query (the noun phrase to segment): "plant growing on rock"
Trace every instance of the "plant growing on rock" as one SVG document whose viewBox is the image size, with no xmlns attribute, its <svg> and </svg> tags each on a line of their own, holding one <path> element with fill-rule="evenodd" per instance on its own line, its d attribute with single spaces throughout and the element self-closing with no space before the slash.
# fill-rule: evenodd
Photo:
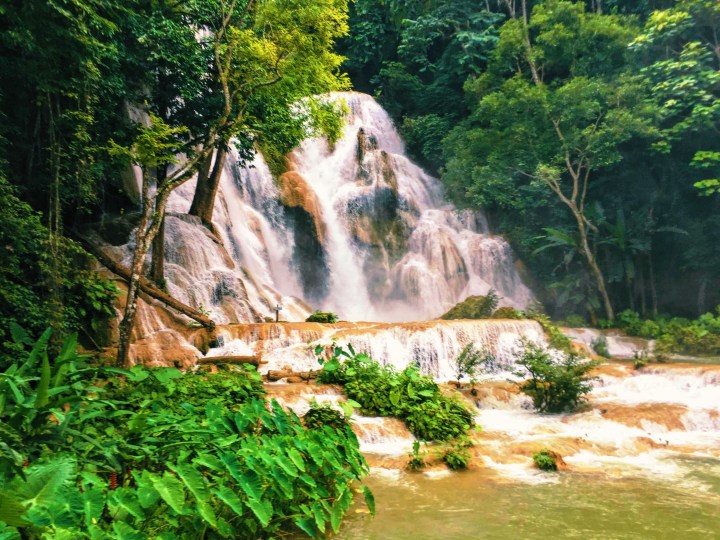
<svg viewBox="0 0 720 540">
<path fill-rule="evenodd" d="M 447 447 L 443 450 L 442 457 L 443 462 L 452 470 L 459 470 L 466 469 L 470 461 L 471 457 L 470 449 L 473 446 L 471 441 L 466 436 L 462 436 L 450 442 Z"/>
<path fill-rule="evenodd" d="M 557 464 L 558 457 L 556 453 L 545 449 L 538 452 L 534 453 L 532 457 L 535 465 L 538 469 L 545 471 L 558 471 L 558 462 Z"/>
<path fill-rule="evenodd" d="M 412 452 L 408 453 L 409 460 L 407 466 L 408 469 L 412 471 L 416 471 L 424 468 L 427 464 L 425 460 L 425 454 L 420 451 L 420 441 L 414 441 L 413 443 Z"/>
<path fill-rule="evenodd" d="M 466 345 L 458 356 L 454 360 L 454 364 L 458 387 L 462 386 L 460 381 L 463 377 L 468 376 L 474 385 L 477 376 L 484 366 L 494 362 L 494 356 L 482 349 L 477 349 L 472 341 L 471 342 Z"/>
<path fill-rule="evenodd" d="M 463 301 L 457 304 L 446 313 L 439 318 L 446 320 L 465 319 L 483 319 L 490 318 L 498 305 L 499 299 L 497 292 L 491 289 L 485 296 L 469 296 Z"/>
<path fill-rule="evenodd" d="M 318 356 L 318 361 L 323 367 L 318 379 L 322 383 L 334 383 L 343 385 L 345 394 L 360 405 L 362 412 L 367 415 L 394 416 L 404 420 L 412 433 L 421 440 L 433 440 L 444 441 L 464 435 L 474 426 L 473 413 L 457 398 L 444 395 L 437 384 L 429 377 L 421 374 L 415 366 L 409 366 L 400 372 L 389 366 L 383 366 L 369 358 L 365 353 L 356 353 L 349 345 L 347 351 L 341 347 L 333 346 L 332 356 L 328 361 Z M 323 347 L 317 347 L 315 351 L 317 355 L 322 353 Z"/>
<path fill-rule="evenodd" d="M 519 384 L 520 390 L 532 398 L 534 406 L 539 412 L 556 413 L 576 410 L 584 399 L 584 396 L 592 390 L 591 379 L 587 374 L 599 363 L 586 360 L 573 353 L 563 353 L 557 351 L 558 357 L 553 357 L 550 352 L 533 343 L 525 341 L 523 345 L 523 350 L 516 363 L 525 369 L 515 371 L 517 376 L 530 377 Z"/>
<path fill-rule="evenodd" d="M 338 322 L 338 317 L 335 313 L 331 312 L 322 312 L 317 310 L 307 318 L 305 322 L 329 323 L 331 324 Z"/>
</svg>

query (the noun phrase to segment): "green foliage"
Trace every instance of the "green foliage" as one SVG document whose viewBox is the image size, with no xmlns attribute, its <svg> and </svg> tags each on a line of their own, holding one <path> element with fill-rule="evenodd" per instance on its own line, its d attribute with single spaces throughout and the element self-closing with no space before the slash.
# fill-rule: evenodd
<svg viewBox="0 0 720 540">
<path fill-rule="evenodd" d="M 518 383 L 521 391 L 532 398 L 534 406 L 539 412 L 556 413 L 576 410 L 583 400 L 585 395 L 592 390 L 591 379 L 588 374 L 598 363 L 583 360 L 578 355 L 571 353 L 562 353 L 559 358 L 554 358 L 551 353 L 532 343 L 524 342 L 524 349 L 516 363 L 525 369 L 517 371 L 516 375 L 530 378 Z"/>
<path fill-rule="evenodd" d="M 611 358 L 607 346 L 607 340 L 604 336 L 600 336 L 592 341 L 591 346 L 594 352 L 599 355 L 605 358 Z"/>
<path fill-rule="evenodd" d="M 315 539 L 336 530 L 354 497 L 350 484 L 368 472 L 355 436 L 346 424 L 333 428 L 326 425 L 307 430 L 295 414 L 258 398 L 263 391 L 256 371 L 232 369 L 215 375 L 184 373 L 172 368 L 151 370 L 138 366 L 129 371 L 93 366 L 75 354 L 75 341 L 66 342 L 59 357 L 50 360 L 47 354 L 48 330 L 23 362 L 14 363 L 0 379 L 0 521 L 9 535 L 13 527 L 26 536 L 89 538 L 107 537 L 158 538 L 196 538 L 200 529 L 206 538 L 264 538 L 302 531 Z M 375 509 L 371 492 L 363 490 L 369 506 Z"/>
<path fill-rule="evenodd" d="M 313 400 L 309 409 L 302 418 L 306 429 L 322 429 L 324 425 L 337 430 L 343 430 L 350 425 L 348 419 L 343 413 L 327 403 L 319 404 Z"/>
<path fill-rule="evenodd" d="M 638 313 L 630 310 L 626 310 L 620 313 L 614 325 L 629 335 L 657 340 L 656 349 L 657 353 L 705 354 L 720 355 L 720 306 L 718 306 L 715 313 L 706 313 L 694 320 L 676 317 L 658 317 L 654 319 L 642 319 Z"/>
<path fill-rule="evenodd" d="M 476 348 L 472 341 L 466 345 L 458 356 L 454 360 L 454 364 L 457 381 L 460 381 L 464 376 L 468 376 L 473 383 L 482 367 L 494 361 L 494 357 L 487 352 Z"/>
<path fill-rule="evenodd" d="M 466 469 L 470 461 L 471 457 L 470 449 L 472 444 L 467 437 L 459 437 L 459 438 L 449 443 L 442 451 L 442 460 L 451 470 L 461 470 Z"/>
<path fill-rule="evenodd" d="M 332 312 L 321 312 L 317 310 L 307 318 L 305 322 L 331 323 L 329 324 L 335 323 L 339 320 L 336 314 Z"/>
<path fill-rule="evenodd" d="M 497 307 L 499 300 L 497 293 L 491 289 L 486 296 L 470 296 L 452 308 L 439 318 L 446 320 L 463 319 L 479 319 L 490 318 Z"/>
<path fill-rule="evenodd" d="M 557 325 L 553 323 L 547 315 L 538 312 L 531 315 L 531 318 L 539 323 L 543 329 L 547 337 L 550 347 L 561 351 L 568 352 L 572 351 L 571 341 L 562 331 Z"/>
<path fill-rule="evenodd" d="M 536 467 L 544 471 L 557 471 L 558 468 L 555 453 L 548 450 L 541 450 L 541 451 L 534 453 L 532 457 Z"/>
<path fill-rule="evenodd" d="M 524 313 L 511 307 L 507 306 L 501 306 L 492 313 L 491 318 L 496 319 L 521 319 L 525 317 Z"/>
<path fill-rule="evenodd" d="M 474 424 L 473 415 L 458 398 L 445 396 L 432 378 L 420 374 L 416 367 L 410 366 L 399 372 L 390 366 L 382 366 L 363 353 L 356 354 L 351 348 L 347 351 L 340 347 L 334 346 L 330 360 L 318 359 L 323 367 L 318 380 L 324 383 L 333 383 L 342 384 L 346 395 L 359 404 L 363 414 L 374 416 L 395 416 L 405 421 L 410 431 L 421 440 L 432 441 L 444 441 L 464 435 Z M 315 354 L 320 354 L 323 347 L 318 347 Z"/>
<path fill-rule="evenodd" d="M 407 466 L 408 469 L 412 471 L 416 471 L 421 469 L 427 466 L 427 462 L 425 461 L 426 453 L 420 452 L 420 441 L 414 441 L 413 444 L 412 451 L 408 454 L 409 460 Z"/>
</svg>

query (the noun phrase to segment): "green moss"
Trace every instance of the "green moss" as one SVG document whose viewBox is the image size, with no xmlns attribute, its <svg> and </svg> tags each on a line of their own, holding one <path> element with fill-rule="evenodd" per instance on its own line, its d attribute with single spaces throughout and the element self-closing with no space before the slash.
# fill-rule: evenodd
<svg viewBox="0 0 720 540">
<path fill-rule="evenodd" d="M 497 307 L 498 301 L 498 295 L 494 290 L 490 290 L 486 296 L 472 296 L 468 297 L 463 301 L 457 304 L 440 318 L 444 320 L 469 319 L 483 319 L 490 318 Z"/>
</svg>

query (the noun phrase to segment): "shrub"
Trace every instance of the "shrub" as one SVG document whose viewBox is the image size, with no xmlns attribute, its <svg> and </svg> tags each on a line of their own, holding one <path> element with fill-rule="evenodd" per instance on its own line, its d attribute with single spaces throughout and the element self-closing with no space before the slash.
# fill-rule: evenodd
<svg viewBox="0 0 720 540">
<path fill-rule="evenodd" d="M 354 433 L 347 425 L 335 429 L 326 425 L 307 430 L 297 416 L 274 401 L 268 403 L 256 397 L 262 392 L 257 372 L 235 369 L 217 375 L 184 374 L 172 368 L 150 370 L 138 365 L 130 371 L 93 366 L 76 354 L 74 337 L 65 343 L 57 359 L 47 357 L 50 332 L 45 332 L 28 357 L 10 367 L 0 378 L 0 529 L 4 538 L 159 538 L 197 538 L 201 528 L 207 538 L 251 538 L 287 536 L 301 531 L 315 538 L 337 530 L 354 497 L 351 485 L 368 472 Z M 363 487 L 368 505 L 374 511 L 373 495 Z"/>
<path fill-rule="evenodd" d="M 549 346 L 560 351 L 570 352 L 572 351 L 571 340 L 563 333 L 559 327 L 554 324 L 546 314 L 538 313 L 533 315 L 532 319 L 539 323 L 543 329 L 547 337 Z"/>
<path fill-rule="evenodd" d="M 468 376 L 474 382 L 479 370 L 484 366 L 493 362 L 495 358 L 484 350 L 476 349 L 474 343 L 472 341 L 466 345 L 458 356 L 454 360 L 455 373 L 458 383 L 464 376 Z"/>
<path fill-rule="evenodd" d="M 412 471 L 416 471 L 424 468 L 427 464 L 425 460 L 425 455 L 420 452 L 420 441 L 413 441 L 413 450 L 408 454 L 409 460 L 407 466 L 408 469 Z"/>
<path fill-rule="evenodd" d="M 450 442 L 443 452 L 442 457 L 443 462 L 452 470 L 457 470 L 466 469 L 470 461 L 471 457 L 470 449 L 472 444 L 467 437 L 462 437 Z"/>
<path fill-rule="evenodd" d="M 343 430 L 351 425 L 344 414 L 326 403 L 320 404 L 313 400 L 309 409 L 303 417 L 303 421 L 306 428 L 311 429 L 322 429 L 323 426 L 328 426 L 333 429 Z"/>
<path fill-rule="evenodd" d="M 492 319 L 521 319 L 525 316 L 522 312 L 515 309 L 511 307 L 506 306 L 502 306 L 494 311 L 492 314 Z"/>
<path fill-rule="evenodd" d="M 611 358 L 607 346 L 607 340 L 604 335 L 602 335 L 592 341 L 591 346 L 594 352 L 599 355 L 605 358 Z"/>
<path fill-rule="evenodd" d="M 541 451 L 534 453 L 532 457 L 536 467 L 544 471 L 557 471 L 558 469 L 557 458 L 555 453 L 548 450 L 541 450 Z"/>
<path fill-rule="evenodd" d="M 587 375 L 598 363 L 584 360 L 574 353 L 563 353 L 559 359 L 552 358 L 549 352 L 530 342 L 524 342 L 524 350 L 516 363 L 526 369 L 515 373 L 520 376 L 530 376 L 530 378 L 519 384 L 521 391 L 530 396 L 536 409 L 541 412 L 555 413 L 575 410 L 583 400 L 585 395 L 591 391 L 592 387 L 590 382 L 592 378 Z"/>
<path fill-rule="evenodd" d="M 463 435 L 474 426 L 473 415 L 459 400 L 443 395 L 438 386 L 430 377 L 421 375 L 416 367 L 410 366 L 399 372 L 389 366 L 382 366 L 363 353 L 356 354 L 352 347 L 347 351 L 340 347 L 334 346 L 331 360 L 318 359 L 323 368 L 319 375 L 319 382 L 343 384 L 346 395 L 359 404 L 363 413 L 369 415 L 394 416 L 404 420 L 412 433 L 420 439 L 444 441 Z M 316 354 L 322 353 L 322 347 L 316 347 Z"/>
<path fill-rule="evenodd" d="M 497 294 L 494 290 L 490 290 L 486 296 L 471 296 L 459 303 L 439 318 L 444 320 L 467 319 L 483 319 L 491 317 L 498 304 L 499 299 Z"/>
<path fill-rule="evenodd" d="M 573 314 L 568 316 L 563 320 L 556 323 L 560 326 L 563 326 L 571 328 L 579 328 L 583 327 L 587 325 L 587 323 L 581 315 Z"/>
<path fill-rule="evenodd" d="M 329 323 L 331 324 L 337 322 L 338 318 L 336 314 L 332 312 L 324 312 L 316 311 L 306 319 L 306 322 Z"/>
</svg>

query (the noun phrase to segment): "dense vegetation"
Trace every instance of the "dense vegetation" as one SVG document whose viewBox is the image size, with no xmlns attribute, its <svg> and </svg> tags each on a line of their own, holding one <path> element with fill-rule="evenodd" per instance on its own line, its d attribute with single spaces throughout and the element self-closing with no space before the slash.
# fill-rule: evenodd
<svg viewBox="0 0 720 540">
<path fill-rule="evenodd" d="M 496 227 L 507 236 L 535 278 L 535 288 L 554 317 L 576 313 L 592 323 L 628 308 L 648 318 L 663 312 L 696 317 L 720 301 L 720 198 L 718 194 L 720 102 L 720 6 L 715 0 L 601 1 L 536 0 L 485 2 L 462 0 L 408 1 L 358 0 L 350 6 L 350 36 L 343 41 L 344 63 L 356 88 L 375 94 L 397 121 L 411 151 L 423 164 L 440 174 L 451 195 L 463 206 L 487 209 Z"/>
<path fill-rule="evenodd" d="M 474 425 L 473 414 L 459 399 L 445 395 L 431 377 L 422 375 L 416 367 L 410 365 L 399 373 L 391 366 L 383 366 L 369 358 L 365 353 L 356 354 L 350 347 L 348 351 L 335 345 L 331 359 L 327 360 L 320 358 L 323 367 L 318 381 L 325 383 L 335 383 L 343 385 L 344 393 L 360 407 L 362 413 L 371 416 L 392 416 L 402 419 L 414 435 L 423 441 L 445 441 L 464 436 Z M 316 352 L 320 354 L 322 350 L 321 346 Z"/>
<path fill-rule="evenodd" d="M 306 427 L 296 415 L 281 408 L 275 401 L 265 402 L 260 377 L 254 370 L 232 370 L 216 373 L 182 373 L 172 368 L 149 370 L 139 366 L 126 370 L 97 366 L 75 353 L 75 339 L 71 336 L 55 359 L 48 356 L 49 329 L 28 354 L 20 356 L 0 377 L 0 537 L 9 539 L 30 538 L 266 538 L 302 531 L 313 538 L 337 529 L 354 496 L 351 484 L 366 474 L 367 467 L 348 422 L 308 421 Z M 18 348 L 28 345 L 17 330 Z M 364 491 L 372 511 L 372 493 Z"/>
<path fill-rule="evenodd" d="M 1 237 L 0 262 L 0 343 L 12 344 L 6 331 L 10 319 L 39 332 L 49 323 L 58 335 L 78 328 L 89 334 L 89 320 L 110 308 L 113 290 L 87 272 L 88 256 L 69 238 L 80 239 L 84 225 L 106 213 L 124 213 L 133 227 L 138 225 L 125 312 L 120 329 L 119 364 L 125 364 L 143 261 L 150 250 L 155 253 L 149 275 L 161 290 L 164 283 L 164 207 L 171 191 L 197 173 L 199 177 L 190 212 L 211 227 L 214 199 L 223 166 L 234 146 L 243 161 L 260 147 L 275 173 L 283 170 L 285 154 L 310 133 L 324 133 L 332 140 L 338 136 L 343 110 L 313 95 L 349 87 L 349 80 L 337 69 L 343 59 L 333 51 L 334 41 L 347 32 L 347 0 L 315 0 L 308 4 L 293 0 L 251 1 L 202 0 L 172 1 L 119 0 L 63 1 L 55 2 L 5 2 L 0 9 L 0 146 Z M 142 171 L 141 186 L 136 185 L 131 165 Z"/>
<path fill-rule="evenodd" d="M 576 410 L 584 400 L 586 395 L 592 390 L 592 378 L 587 374 L 598 365 L 574 353 L 555 350 L 547 350 L 531 342 L 524 342 L 523 351 L 516 360 L 516 364 L 522 368 L 516 371 L 516 375 L 526 378 L 519 385 L 520 390 L 532 398 L 534 407 L 540 412 L 549 413 L 571 412 Z"/>
</svg>

